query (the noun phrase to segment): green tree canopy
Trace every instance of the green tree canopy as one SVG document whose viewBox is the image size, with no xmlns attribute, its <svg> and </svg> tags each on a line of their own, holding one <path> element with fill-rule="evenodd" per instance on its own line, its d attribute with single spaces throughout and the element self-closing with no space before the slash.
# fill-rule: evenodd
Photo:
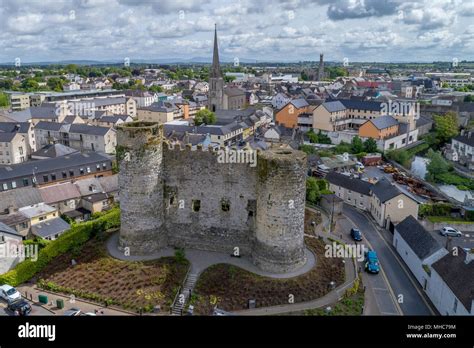
<svg viewBox="0 0 474 348">
<path fill-rule="evenodd" d="M 319 202 L 320 196 L 320 190 L 317 179 L 313 177 L 308 177 L 306 181 L 306 200 L 311 203 L 316 204 Z"/>
<path fill-rule="evenodd" d="M 215 113 L 214 113 L 207 109 L 202 109 L 196 113 L 196 115 L 194 119 L 195 124 L 199 126 L 200 125 L 204 124 L 208 125 L 213 124 L 216 122 L 216 118 Z"/>
<path fill-rule="evenodd" d="M 368 153 L 372 153 L 377 152 L 377 145 L 376 141 L 372 138 L 368 138 L 364 143 L 364 151 Z"/>
<path fill-rule="evenodd" d="M 351 143 L 351 147 L 352 153 L 359 153 L 363 151 L 364 151 L 364 146 L 362 140 L 357 136 L 356 136 L 352 139 Z"/>
<path fill-rule="evenodd" d="M 443 115 L 434 115 L 434 126 L 437 139 L 439 143 L 443 144 L 451 140 L 455 136 L 459 133 L 458 119 L 456 113 L 452 112 L 448 112 Z"/>
<path fill-rule="evenodd" d="M 451 167 L 449 163 L 445 160 L 440 152 L 436 151 L 436 152 L 429 148 L 427 155 L 427 157 L 430 161 L 428 165 L 427 164 L 427 169 L 426 180 L 431 181 L 435 181 L 437 176 L 443 175 L 449 171 Z"/>
</svg>

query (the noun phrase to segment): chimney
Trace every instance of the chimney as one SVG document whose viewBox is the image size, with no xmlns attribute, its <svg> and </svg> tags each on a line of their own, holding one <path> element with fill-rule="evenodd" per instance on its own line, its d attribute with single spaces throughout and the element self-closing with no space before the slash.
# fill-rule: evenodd
<svg viewBox="0 0 474 348">
<path fill-rule="evenodd" d="M 472 131 L 468 132 L 468 138 L 471 138 L 472 132 L 470 132 Z"/>
<path fill-rule="evenodd" d="M 459 135 L 464 136 L 465 131 L 463 128 L 461 131 L 461 134 Z"/>
</svg>

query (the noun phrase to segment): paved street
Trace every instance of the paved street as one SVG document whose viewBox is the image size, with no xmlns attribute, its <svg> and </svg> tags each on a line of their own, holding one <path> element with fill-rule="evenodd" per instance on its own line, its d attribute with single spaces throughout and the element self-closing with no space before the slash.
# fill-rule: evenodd
<svg viewBox="0 0 474 348">
<path fill-rule="evenodd" d="M 462 237 L 451 237 L 450 246 L 452 247 L 457 246 L 463 248 L 467 248 L 471 249 L 474 248 L 474 232 L 470 232 L 462 231 L 463 235 Z M 439 230 L 434 230 L 436 231 L 431 231 L 433 237 L 441 243 L 441 245 L 446 246 L 447 238 L 446 236 L 442 236 L 439 232 Z M 446 223 L 446 226 L 449 226 L 449 223 Z"/>
<path fill-rule="evenodd" d="M 344 204 L 343 213 L 347 217 L 362 231 L 364 237 L 377 253 L 382 269 L 388 280 L 395 296 L 398 300 L 401 294 L 403 301 L 399 305 L 404 315 L 430 315 L 434 314 L 428 301 L 422 293 L 421 288 L 409 271 L 403 261 L 396 256 L 396 252 L 389 241 L 391 235 L 389 231 L 379 232 L 365 215 L 351 206 Z M 380 294 L 386 294 L 386 289 L 381 287 Z M 374 287 L 375 292 L 379 292 L 378 287 Z M 383 233 L 386 234 L 384 239 Z M 381 299 L 386 297 L 378 297 Z"/>
</svg>

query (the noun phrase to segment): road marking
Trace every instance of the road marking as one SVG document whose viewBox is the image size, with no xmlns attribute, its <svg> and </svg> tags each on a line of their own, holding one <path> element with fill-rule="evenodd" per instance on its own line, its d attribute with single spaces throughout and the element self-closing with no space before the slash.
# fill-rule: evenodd
<svg viewBox="0 0 474 348">
<path fill-rule="evenodd" d="M 399 313 L 396 314 L 401 315 L 403 315 L 404 314 L 398 302 L 394 292 L 389 281 L 388 280 L 382 266 L 380 266 L 380 270 L 383 278 L 388 286 L 390 295 L 392 296 L 392 299 Z M 345 216 L 352 224 L 360 229 L 358 225 L 354 223 L 354 221 L 346 215 Z M 370 243 L 366 237 L 365 240 L 368 245 L 369 245 L 370 249 L 375 250 Z"/>
<path fill-rule="evenodd" d="M 421 286 L 419 284 L 414 282 L 411 275 L 407 269 L 406 268 L 407 266 L 402 263 L 399 259 L 386 240 L 379 231 L 371 219 L 366 217 L 367 220 L 371 223 L 374 228 L 376 232 L 387 246 L 390 251 L 394 256 L 394 257 L 400 265 L 406 274 L 408 278 L 428 308 L 432 316 L 437 314 L 432 310 L 431 305 L 427 302 L 425 298 L 417 286 Z"/>
</svg>

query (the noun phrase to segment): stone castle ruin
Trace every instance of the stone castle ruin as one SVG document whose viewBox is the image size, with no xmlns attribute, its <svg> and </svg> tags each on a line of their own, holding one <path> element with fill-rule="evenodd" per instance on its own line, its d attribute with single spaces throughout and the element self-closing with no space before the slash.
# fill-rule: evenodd
<svg viewBox="0 0 474 348">
<path fill-rule="evenodd" d="M 256 166 L 251 166 L 247 163 L 224 163 L 218 161 L 219 149 L 198 147 L 196 151 L 189 147 L 173 146 L 163 137 L 163 125 L 144 122 L 130 122 L 117 127 L 118 146 L 117 153 L 120 168 L 119 179 L 121 215 L 120 248 L 129 248 L 131 254 L 142 255 L 154 253 L 165 247 L 187 248 L 223 252 L 232 255 L 236 250 L 264 271 L 279 273 L 292 271 L 305 264 L 304 225 L 306 165 L 306 155 L 302 152 L 289 149 L 274 149 L 258 152 Z"/>
</svg>

